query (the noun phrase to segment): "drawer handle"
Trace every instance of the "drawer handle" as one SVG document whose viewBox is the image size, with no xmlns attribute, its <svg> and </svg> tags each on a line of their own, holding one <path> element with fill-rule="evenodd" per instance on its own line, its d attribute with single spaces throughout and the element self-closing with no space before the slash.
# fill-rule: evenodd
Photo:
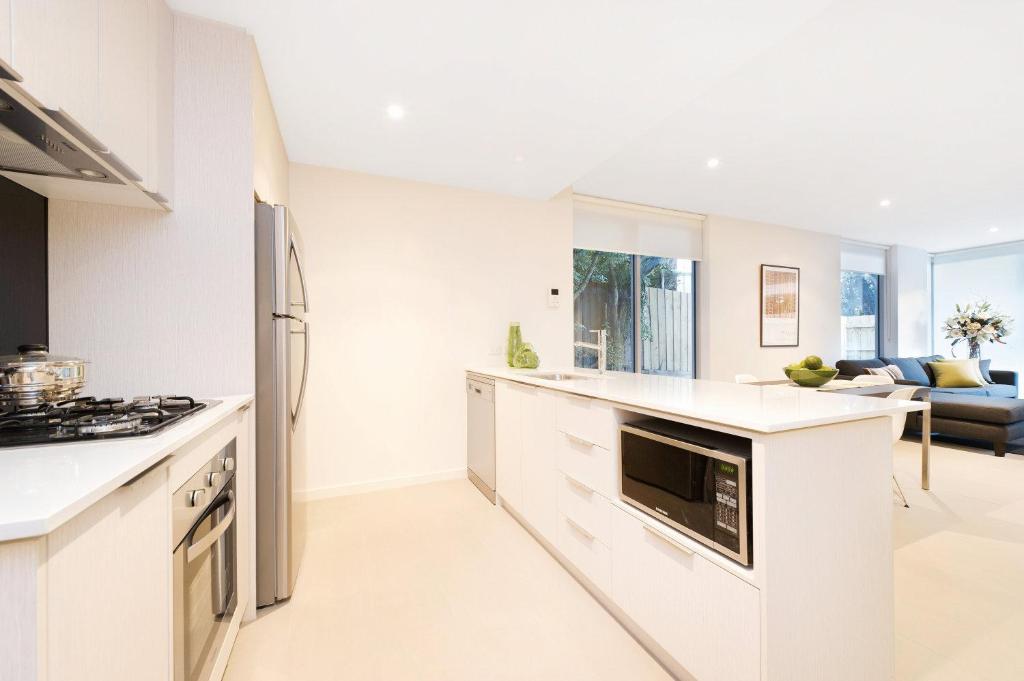
<svg viewBox="0 0 1024 681">
<path fill-rule="evenodd" d="M 670 545 L 688 556 L 693 556 L 695 552 L 681 544 L 649 525 L 645 524 L 643 526 L 644 530 L 653 536 Z"/>
<path fill-rule="evenodd" d="M 584 492 L 589 495 L 593 495 L 594 491 L 593 489 L 577 480 L 569 475 L 565 474 L 565 478 L 570 484 Z"/>
<path fill-rule="evenodd" d="M 563 433 L 569 440 L 583 445 L 592 448 L 596 445 L 589 441 L 569 433 Z"/>
<path fill-rule="evenodd" d="M 595 541 L 595 536 L 570 518 L 565 517 L 566 524 L 568 524 L 587 539 L 589 541 Z"/>
</svg>

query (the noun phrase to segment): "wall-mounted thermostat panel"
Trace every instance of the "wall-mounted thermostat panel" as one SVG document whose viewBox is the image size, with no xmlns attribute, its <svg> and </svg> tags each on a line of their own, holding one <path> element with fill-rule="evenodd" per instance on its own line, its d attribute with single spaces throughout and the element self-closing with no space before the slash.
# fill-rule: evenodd
<svg viewBox="0 0 1024 681">
<path fill-rule="evenodd" d="M 560 305 L 560 293 L 558 288 L 549 288 L 548 303 L 548 307 L 553 308 L 558 308 Z"/>
</svg>

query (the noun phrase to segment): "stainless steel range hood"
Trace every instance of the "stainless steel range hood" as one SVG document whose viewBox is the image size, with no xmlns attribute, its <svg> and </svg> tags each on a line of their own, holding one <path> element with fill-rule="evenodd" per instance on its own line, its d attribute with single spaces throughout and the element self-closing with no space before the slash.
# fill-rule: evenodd
<svg viewBox="0 0 1024 681">
<path fill-rule="evenodd" d="M 22 78 L 9 66 L 0 59 L 0 172 L 18 182 L 18 174 L 59 178 L 69 181 L 122 188 L 145 194 L 157 206 L 166 208 L 166 199 L 158 194 L 146 191 L 139 183 L 142 179 L 105 146 L 91 135 L 66 112 L 45 108 L 20 85 Z M 29 182 L 21 182 L 31 189 L 35 189 Z"/>
</svg>

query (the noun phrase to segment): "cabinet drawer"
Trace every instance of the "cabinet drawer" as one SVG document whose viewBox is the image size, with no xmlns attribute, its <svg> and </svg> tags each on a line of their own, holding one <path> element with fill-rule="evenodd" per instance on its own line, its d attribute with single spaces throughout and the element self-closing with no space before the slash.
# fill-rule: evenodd
<svg viewBox="0 0 1024 681">
<path fill-rule="evenodd" d="M 594 534 L 562 515 L 559 517 L 558 536 L 558 547 L 561 552 L 578 570 L 606 594 L 611 594 L 611 567 L 612 559 L 610 549 L 596 538 Z"/>
<path fill-rule="evenodd" d="M 702 681 L 757 681 L 760 677 L 760 593 L 756 588 L 703 558 L 665 532 L 617 507 L 613 509 L 613 600 L 643 629 L 692 675 Z"/>
<path fill-rule="evenodd" d="M 590 487 L 565 474 L 559 474 L 558 502 L 560 514 L 564 516 L 595 536 L 603 544 L 611 547 L 611 516 L 612 506 L 610 501 Z"/>
<path fill-rule="evenodd" d="M 560 431 L 557 438 L 558 465 L 560 471 L 609 499 L 617 498 L 618 485 L 614 484 L 618 467 L 610 450 Z"/>
<path fill-rule="evenodd" d="M 557 411 L 558 430 L 611 451 L 616 451 L 617 424 L 612 407 L 592 399 L 570 396 L 565 396 L 558 400 Z"/>
</svg>

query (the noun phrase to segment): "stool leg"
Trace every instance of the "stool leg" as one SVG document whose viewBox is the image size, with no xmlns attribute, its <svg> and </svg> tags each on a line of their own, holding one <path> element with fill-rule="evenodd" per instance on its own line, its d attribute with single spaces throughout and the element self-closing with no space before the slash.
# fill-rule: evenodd
<svg viewBox="0 0 1024 681">
<path fill-rule="evenodd" d="M 899 498 L 902 502 L 905 508 L 910 508 L 909 504 L 902 490 L 900 485 L 893 475 L 893 482 L 895 486 L 897 494 Z"/>
</svg>

